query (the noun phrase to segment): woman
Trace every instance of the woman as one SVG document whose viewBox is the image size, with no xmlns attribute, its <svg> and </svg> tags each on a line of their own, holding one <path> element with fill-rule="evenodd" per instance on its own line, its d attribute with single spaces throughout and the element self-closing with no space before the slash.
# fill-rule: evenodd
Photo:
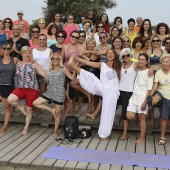
<svg viewBox="0 0 170 170">
<path fill-rule="evenodd" d="M 59 20 L 61 20 L 61 14 L 58 12 L 57 11 L 54 15 L 53 20 L 53 22 L 52 22 L 48 25 L 46 29 L 48 30 L 49 26 L 53 25 L 54 23 L 57 27 L 57 30 L 63 30 L 63 23 Z"/>
<path fill-rule="evenodd" d="M 37 26 L 33 26 L 31 29 L 31 33 L 32 37 L 29 41 L 30 47 L 32 49 L 40 47 L 39 46 L 38 40 L 39 38 L 40 32 L 40 28 Z"/>
<path fill-rule="evenodd" d="M 80 83 L 78 77 L 75 81 L 71 81 L 70 85 L 75 89 L 80 92 L 81 92 L 78 97 L 78 112 L 81 113 L 81 105 L 83 100 L 83 96 L 82 93 L 86 95 L 89 100 L 87 113 L 85 114 L 91 118 L 92 114 L 90 114 L 93 108 L 94 104 L 96 104 L 98 100 L 98 97 L 96 97 L 84 90 L 80 85 Z M 90 38 L 89 37 L 86 41 L 85 46 L 86 51 L 87 49 L 87 53 L 81 56 L 86 60 L 95 62 L 99 62 L 100 61 L 99 56 L 93 54 L 89 54 L 88 51 L 94 51 L 95 47 L 96 47 L 96 43 L 94 39 Z M 93 68 L 87 65 L 81 64 L 80 63 L 80 67 L 92 73 L 97 77 L 99 78 L 100 76 L 100 70 L 97 68 Z"/>
<path fill-rule="evenodd" d="M 146 38 L 144 41 L 144 45 L 143 52 L 147 53 L 147 52 L 150 48 L 150 38 Z"/>
<path fill-rule="evenodd" d="M 4 31 L 5 26 L 2 20 L 0 20 L 0 47 L 2 47 L 2 46 L 7 39 L 8 41 L 8 35 L 5 31 L 5 29 Z"/>
<path fill-rule="evenodd" d="M 112 46 L 113 42 L 113 38 L 119 35 L 119 31 L 118 27 L 114 26 L 114 28 L 113 26 L 110 32 L 110 37 L 108 41 L 108 44 L 111 44 Z"/>
<path fill-rule="evenodd" d="M 84 20 L 83 23 L 83 30 L 85 31 L 86 35 L 86 39 L 89 38 L 91 38 L 92 34 L 89 30 L 89 28 L 90 30 L 92 26 L 92 22 L 89 20 Z"/>
<path fill-rule="evenodd" d="M 58 133 L 58 129 L 60 121 L 60 111 L 64 101 L 65 95 L 64 83 L 65 79 L 65 75 L 71 79 L 72 80 L 76 79 L 75 78 L 75 74 L 73 71 L 73 75 L 69 72 L 67 68 L 63 67 L 63 63 L 61 57 L 58 53 L 54 53 L 56 54 L 51 55 L 51 58 L 50 67 L 48 68 L 47 75 L 48 84 L 47 89 L 41 96 L 36 99 L 33 103 L 34 106 L 40 109 L 44 109 L 52 113 L 55 119 L 55 123 L 54 134 L 53 132 L 54 137 L 57 137 Z M 52 109 L 44 104 L 49 103 L 54 103 L 55 109 Z"/>
<path fill-rule="evenodd" d="M 149 63 L 149 57 L 147 54 L 143 53 L 141 53 L 138 58 L 138 71 L 134 84 L 133 93 L 129 101 L 128 108 L 127 106 L 127 111 L 126 115 L 128 120 L 132 120 L 136 119 L 136 113 L 138 113 L 139 120 L 140 126 L 140 137 L 132 142 L 136 143 L 141 143 L 145 142 L 146 121 L 147 107 L 147 98 L 149 95 L 152 88 L 153 82 L 153 75 L 152 77 L 148 77 L 148 73 L 149 69 L 148 65 Z"/>
<path fill-rule="evenodd" d="M 7 33 L 9 38 L 12 38 L 12 32 L 13 22 L 11 18 L 5 18 L 3 21 L 4 25 L 5 23 L 5 28 L 4 29 L 6 33 Z"/>
<path fill-rule="evenodd" d="M 45 34 L 47 37 L 47 30 L 45 28 L 45 20 L 42 18 L 38 20 L 38 25 L 40 29 L 40 34 Z"/>
<path fill-rule="evenodd" d="M 136 37 L 133 42 L 132 45 L 133 50 L 132 53 L 133 58 L 132 59 L 133 62 L 138 62 L 138 58 L 140 53 L 143 53 L 142 49 L 144 46 L 144 45 L 143 41 L 141 37 Z"/>
<path fill-rule="evenodd" d="M 161 128 L 160 126 L 161 132 L 161 136 L 159 142 L 160 146 L 161 145 L 165 144 L 165 134 L 168 121 L 170 114 L 169 109 L 170 111 L 170 90 L 169 92 L 170 86 L 170 80 L 169 82 L 170 74 L 170 54 L 165 54 L 161 56 L 160 61 L 162 68 L 156 72 L 153 86 L 149 98 L 148 96 L 148 101 L 149 101 L 148 105 L 151 103 L 153 105 L 157 104 L 160 101 L 162 101 L 162 106 L 160 110 L 160 122 Z"/>
<path fill-rule="evenodd" d="M 166 37 L 164 41 L 164 45 L 165 47 L 164 53 L 170 53 L 170 37 Z"/>
<path fill-rule="evenodd" d="M 129 37 L 125 35 L 121 37 L 123 41 L 123 48 L 131 48 L 131 41 Z"/>
<path fill-rule="evenodd" d="M 158 35 L 162 42 L 163 43 L 166 37 L 169 37 L 169 28 L 167 24 L 165 23 L 159 23 L 156 28 L 156 34 Z"/>
<path fill-rule="evenodd" d="M 24 128 L 22 132 L 22 135 L 26 135 L 28 132 L 30 121 L 31 123 L 32 115 L 33 102 L 38 96 L 38 83 L 36 77 L 36 75 L 37 71 L 40 75 L 45 77 L 45 73 L 36 62 L 31 62 L 31 48 L 26 46 L 23 46 L 21 50 L 23 61 L 21 61 L 17 63 L 16 72 L 17 84 L 16 88 L 9 96 L 7 100 L 8 100 L 9 104 L 19 109 L 26 117 L 26 123 Z M 26 110 L 23 108 L 25 107 L 17 102 L 22 99 L 25 98 L 26 100 Z"/>
<path fill-rule="evenodd" d="M 122 25 L 122 18 L 118 16 L 114 19 L 114 26 L 118 27 L 119 31 L 118 37 L 119 36 L 123 33 L 121 32 L 124 32 L 124 29 Z"/>
<path fill-rule="evenodd" d="M 153 34 L 154 36 L 155 33 L 152 29 L 151 21 L 148 19 L 144 19 L 141 25 L 139 30 L 138 35 L 140 37 L 144 40 L 147 38 L 151 38 Z"/>
<path fill-rule="evenodd" d="M 123 125 L 124 129 L 123 134 L 121 138 L 121 140 L 125 140 L 127 139 L 128 121 L 126 114 L 128 103 L 131 96 L 132 96 L 133 88 L 134 81 L 137 73 L 137 63 L 133 62 L 132 61 L 132 53 L 130 48 L 125 48 L 123 49 L 122 49 L 119 55 L 119 62 L 120 60 L 122 64 L 120 78 L 119 88 L 121 96 L 122 106 L 122 113 Z"/>
<path fill-rule="evenodd" d="M 44 34 L 40 34 L 39 37 L 38 41 L 39 45 L 39 47 L 32 50 L 32 54 L 33 58 L 39 65 L 43 70 L 47 70 L 48 66 L 50 62 L 50 56 L 52 55 L 52 51 L 51 49 L 46 47 L 47 39 L 47 38 Z M 47 86 L 47 82 L 46 79 L 44 79 L 41 75 L 37 75 L 39 86 L 40 90 L 39 91 L 39 95 L 41 95 L 45 91 Z M 39 114 L 41 113 L 37 113 L 37 115 Z"/>
<path fill-rule="evenodd" d="M 67 22 L 64 24 L 63 29 L 66 31 L 67 35 L 66 40 L 65 38 L 65 43 L 68 44 L 70 43 L 70 35 L 73 30 L 75 30 L 79 31 L 79 29 L 78 25 L 74 23 L 74 16 L 71 14 L 70 13 L 67 17 Z"/>
<path fill-rule="evenodd" d="M 56 37 L 57 43 L 50 46 L 50 49 L 52 49 L 53 53 L 57 53 L 61 55 L 61 53 L 62 49 L 65 44 L 65 42 L 64 41 L 67 36 L 66 32 L 63 30 L 58 31 L 56 33 Z"/>
<path fill-rule="evenodd" d="M 81 30 L 79 32 L 79 38 L 78 43 L 83 46 L 84 46 L 86 38 L 86 34 L 85 31 Z"/>
<path fill-rule="evenodd" d="M 72 74 L 73 70 L 68 64 L 68 62 L 71 56 L 71 55 L 75 54 L 73 55 L 79 56 L 80 54 L 81 48 L 83 48 L 83 46 L 79 44 L 78 45 L 79 36 L 79 32 L 75 30 L 71 32 L 70 37 L 70 43 L 63 46 L 61 55 L 62 59 L 63 61 L 64 59 L 64 65 Z M 68 116 L 70 111 L 71 106 L 73 102 L 74 96 L 75 98 L 75 91 L 70 85 L 70 81 L 71 81 L 69 77 L 66 77 L 65 87 L 66 93 L 66 97 L 68 101 L 68 105 L 65 112 L 65 115 Z M 69 90 L 67 90 L 67 84 L 69 84 Z M 76 108 L 72 108 L 72 111 L 76 110 L 74 109 Z"/>
<path fill-rule="evenodd" d="M 14 89 L 14 81 L 15 67 L 18 61 L 20 60 L 16 59 L 18 58 L 12 57 L 10 55 L 12 48 L 10 44 L 10 43 L 5 42 L 2 47 L 3 57 L 0 58 L 0 92 L 2 100 L 2 101 L 5 111 L 4 125 L 3 126 L 1 131 L 0 129 L 0 134 L 2 134 L 6 132 L 8 124 L 11 118 L 11 106 L 8 102 L 7 99 L 10 94 Z"/>
<path fill-rule="evenodd" d="M 30 39 L 28 33 L 24 32 L 25 25 L 24 21 L 20 21 L 19 23 L 20 29 L 20 37 L 21 37 L 28 40 Z"/>
<path fill-rule="evenodd" d="M 122 50 L 122 46 L 123 42 L 121 38 L 122 37 L 117 36 L 119 37 L 115 37 L 113 40 L 112 49 L 114 49 L 116 51 L 117 55 L 118 59 L 119 57 L 120 51 Z"/>
<path fill-rule="evenodd" d="M 102 13 L 104 14 L 101 14 L 98 20 L 98 23 L 100 21 L 104 23 L 105 25 L 104 29 L 106 33 L 110 33 L 110 26 L 108 16 L 106 13 Z"/>
<path fill-rule="evenodd" d="M 92 34 L 92 36 L 91 37 L 95 39 L 96 43 L 96 45 L 100 44 L 99 35 L 100 33 L 106 31 L 104 30 L 105 24 L 103 22 L 99 21 L 100 22 L 96 23 L 95 28 L 96 32 Z"/>
<path fill-rule="evenodd" d="M 69 64 L 73 69 L 74 71 L 80 75 L 79 80 L 80 83 L 83 88 L 94 95 L 98 95 L 102 97 L 102 109 L 100 123 L 98 133 L 101 140 L 106 140 L 110 134 L 112 129 L 115 114 L 116 108 L 117 100 L 119 96 L 119 88 L 120 66 L 120 62 L 116 57 L 117 53 L 113 50 L 108 50 L 106 55 L 108 60 L 106 63 L 100 62 L 91 62 L 80 58 L 75 56 L 72 56 L 70 62 L 69 60 Z M 100 80 L 93 74 L 82 69 L 76 66 L 75 62 L 74 64 L 74 59 L 78 60 L 77 61 L 95 68 L 99 68 L 101 69 L 100 74 Z"/>
<path fill-rule="evenodd" d="M 47 35 L 48 33 L 47 38 L 47 47 L 51 47 L 50 46 L 57 43 L 56 38 L 56 33 L 58 30 L 57 26 L 55 25 L 57 24 L 54 24 L 50 25 L 47 31 Z"/>
</svg>

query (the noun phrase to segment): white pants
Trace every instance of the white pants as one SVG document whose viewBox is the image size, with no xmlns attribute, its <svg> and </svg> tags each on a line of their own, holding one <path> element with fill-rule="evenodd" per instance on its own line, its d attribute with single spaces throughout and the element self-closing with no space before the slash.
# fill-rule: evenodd
<svg viewBox="0 0 170 170">
<path fill-rule="evenodd" d="M 112 90 L 104 88 L 100 80 L 94 75 L 93 74 L 82 69 L 81 69 L 79 81 L 82 87 L 83 88 L 90 93 L 97 95 L 102 97 L 102 108 L 100 122 L 98 133 L 100 137 L 105 138 L 106 138 L 110 135 L 112 128 L 114 120 L 116 108 L 117 102 L 119 95 L 118 93 Z"/>
</svg>

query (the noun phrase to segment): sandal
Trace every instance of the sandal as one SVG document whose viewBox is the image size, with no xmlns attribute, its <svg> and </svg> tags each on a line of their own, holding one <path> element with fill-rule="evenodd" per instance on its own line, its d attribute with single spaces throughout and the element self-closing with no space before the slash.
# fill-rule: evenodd
<svg viewBox="0 0 170 170">
<path fill-rule="evenodd" d="M 166 138 L 165 140 L 165 138 L 161 137 L 159 141 L 159 145 L 164 145 L 165 143 Z"/>
<path fill-rule="evenodd" d="M 147 100 L 148 108 L 151 109 L 152 107 L 152 102 L 153 98 L 150 94 L 147 98 Z"/>
</svg>

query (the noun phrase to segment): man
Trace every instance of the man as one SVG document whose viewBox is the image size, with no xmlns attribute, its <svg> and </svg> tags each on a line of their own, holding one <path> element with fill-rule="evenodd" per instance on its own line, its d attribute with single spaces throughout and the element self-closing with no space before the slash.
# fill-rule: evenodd
<svg viewBox="0 0 170 170">
<path fill-rule="evenodd" d="M 139 32 L 140 27 L 143 21 L 142 17 L 137 17 L 136 22 L 137 23 L 135 27 L 135 31 L 138 32 Z"/>
<path fill-rule="evenodd" d="M 88 12 L 88 14 L 87 19 L 91 20 L 94 26 L 95 22 L 96 24 L 96 19 L 94 15 L 94 10 L 93 9 L 89 9 Z"/>
<path fill-rule="evenodd" d="M 29 25 L 28 21 L 24 20 L 23 17 L 24 13 L 23 15 L 23 11 L 19 11 L 17 12 L 18 20 L 14 21 L 13 24 L 14 25 L 18 25 L 22 20 L 25 24 L 24 32 L 29 33 Z"/>
<path fill-rule="evenodd" d="M 27 42 L 29 41 L 21 37 L 20 36 L 20 26 L 18 25 L 14 25 L 12 29 L 13 38 L 6 41 L 7 42 L 9 42 L 12 48 L 11 57 L 16 57 L 20 60 L 22 60 L 21 52 L 20 52 L 22 47 L 25 46 L 30 46 L 29 42 Z"/>
</svg>

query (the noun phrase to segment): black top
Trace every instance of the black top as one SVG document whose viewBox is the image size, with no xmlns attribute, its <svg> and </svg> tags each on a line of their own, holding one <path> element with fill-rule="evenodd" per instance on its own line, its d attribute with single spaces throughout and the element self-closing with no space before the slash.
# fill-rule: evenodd
<svg viewBox="0 0 170 170">
<path fill-rule="evenodd" d="M 21 51 L 21 48 L 24 46 L 29 46 L 30 47 L 29 41 L 21 37 L 20 39 L 16 41 L 16 47 L 18 51 Z M 16 57 L 20 60 L 22 60 L 22 56 L 16 52 L 14 51 L 9 55 L 12 57 Z M 12 47 L 14 43 L 13 39 L 10 39 L 5 42 L 9 42 L 11 46 Z"/>
<path fill-rule="evenodd" d="M 61 54 L 61 50 L 63 49 L 58 47 L 54 44 L 50 46 L 50 50 L 51 48 L 54 54 L 55 53 Z"/>
</svg>

